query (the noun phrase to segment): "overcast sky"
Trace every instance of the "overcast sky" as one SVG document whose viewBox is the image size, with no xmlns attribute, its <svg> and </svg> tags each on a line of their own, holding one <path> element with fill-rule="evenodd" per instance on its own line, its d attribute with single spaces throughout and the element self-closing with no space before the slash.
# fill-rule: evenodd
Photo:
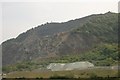
<svg viewBox="0 0 120 80">
<path fill-rule="evenodd" d="M 0 7 L 2 10 L 2 42 L 8 39 L 17 37 L 20 33 L 24 32 L 29 29 L 37 26 L 44 23 L 49 22 L 65 22 L 69 20 L 83 17 L 89 15 L 94 14 L 105 13 L 109 11 L 114 12 L 118 12 L 118 0 L 105 0 L 107 1 L 101 0 L 92 0 L 90 1 L 86 0 L 82 0 L 78 2 L 74 2 L 76 0 L 73 0 L 73 2 L 66 1 L 56 2 L 56 1 L 36 2 L 6 2 L 2 3 L 2 8 Z"/>
</svg>

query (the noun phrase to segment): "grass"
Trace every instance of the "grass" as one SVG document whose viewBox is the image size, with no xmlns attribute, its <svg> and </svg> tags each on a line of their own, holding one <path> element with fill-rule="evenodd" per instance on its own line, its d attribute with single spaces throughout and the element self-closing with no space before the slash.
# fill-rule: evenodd
<svg viewBox="0 0 120 80">
<path fill-rule="evenodd" d="M 79 70 L 65 71 L 18 71 L 16 72 L 8 73 L 5 78 L 19 78 L 23 77 L 26 78 L 49 78 L 60 77 L 75 78 L 88 78 L 97 76 L 98 77 L 117 77 L 118 71 L 116 70 L 109 70 L 111 69 L 107 70 L 108 69 L 104 70 L 106 69 L 88 69 L 90 70 L 86 69 L 88 70 Z"/>
</svg>

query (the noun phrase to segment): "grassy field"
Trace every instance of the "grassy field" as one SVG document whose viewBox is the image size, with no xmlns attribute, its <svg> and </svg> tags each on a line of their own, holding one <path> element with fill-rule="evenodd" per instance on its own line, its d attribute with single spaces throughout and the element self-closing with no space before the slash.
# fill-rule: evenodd
<svg viewBox="0 0 120 80">
<path fill-rule="evenodd" d="M 116 70 L 112 70 L 108 69 L 110 70 L 106 69 L 107 70 L 103 69 L 91 69 L 87 70 L 79 70 L 65 71 L 20 71 L 8 73 L 6 76 L 3 77 L 8 78 L 24 78 L 22 77 L 27 78 L 47 78 L 56 77 L 60 77 L 75 78 L 88 78 L 97 76 L 98 77 L 117 77 L 118 75 L 118 71 Z"/>
</svg>

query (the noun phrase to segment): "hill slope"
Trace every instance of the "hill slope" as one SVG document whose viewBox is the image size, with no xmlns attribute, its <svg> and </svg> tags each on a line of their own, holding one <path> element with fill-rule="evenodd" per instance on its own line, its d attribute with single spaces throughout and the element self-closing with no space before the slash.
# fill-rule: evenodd
<svg viewBox="0 0 120 80">
<path fill-rule="evenodd" d="M 68 55 L 72 54 L 73 55 L 77 54 L 81 54 L 88 51 L 92 49 L 96 46 L 102 43 L 109 43 L 109 44 L 113 43 L 117 43 L 118 37 L 118 15 L 117 13 L 113 13 L 109 12 L 104 14 L 99 14 L 87 16 L 82 18 L 73 20 L 63 23 L 48 23 L 41 25 L 38 26 L 38 27 L 31 29 L 26 32 L 21 34 L 16 38 L 11 39 L 6 41 L 2 43 L 2 53 L 3 51 L 2 60 L 3 66 L 18 63 L 16 62 L 26 61 L 30 61 L 38 59 L 42 59 L 51 57 L 55 57 L 64 55 Z"/>
</svg>

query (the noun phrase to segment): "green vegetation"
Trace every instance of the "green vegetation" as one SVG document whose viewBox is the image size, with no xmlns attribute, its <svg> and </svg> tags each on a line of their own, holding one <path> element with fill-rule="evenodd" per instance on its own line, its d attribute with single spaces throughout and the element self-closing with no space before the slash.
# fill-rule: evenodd
<svg viewBox="0 0 120 80">
<path fill-rule="evenodd" d="M 47 58 L 43 60 L 33 61 L 23 62 L 8 66 L 4 67 L 3 68 L 3 72 L 7 72 L 18 71 L 32 71 L 32 70 L 41 68 L 43 69 L 47 67 L 47 65 L 49 65 L 51 63 L 69 63 L 79 61 L 88 61 L 92 63 L 96 66 L 110 66 L 117 65 L 118 63 L 118 45 L 116 44 L 102 44 L 95 47 L 95 48 L 85 53 L 77 55 L 68 55 L 55 58 Z"/>
<path fill-rule="evenodd" d="M 6 66 L 2 68 L 3 72 L 7 72 L 18 71 L 30 71 L 36 68 L 40 68 L 38 67 L 41 65 L 37 66 L 38 65 L 32 62 L 20 62 L 22 63 L 13 64 L 15 65 Z"/>
<path fill-rule="evenodd" d="M 91 17 L 89 21 L 87 21 L 87 23 L 83 25 L 83 26 L 73 30 L 73 33 L 78 33 L 85 36 L 94 36 L 98 38 L 103 42 L 112 43 L 117 43 L 118 39 L 118 34 L 117 36 L 118 32 L 118 14 L 111 14 L 111 17 L 110 14 L 105 14 L 107 15 L 95 16 Z"/>
<path fill-rule="evenodd" d="M 108 66 L 117 65 L 118 63 L 118 48 L 117 44 L 102 44 L 100 45 L 92 50 L 93 51 L 89 51 L 88 53 L 82 55 L 81 57 L 82 59 L 80 60 L 87 60 L 91 62 L 97 66 Z"/>
<path fill-rule="evenodd" d="M 96 46 L 96 47 L 89 51 L 85 53 L 78 55 L 69 55 L 63 56 L 54 60 L 55 59 L 49 60 L 52 62 L 62 63 L 66 63 L 80 61 L 88 61 L 92 62 L 95 66 L 111 66 L 119 64 L 118 63 L 118 45 L 116 44 L 103 44 Z"/>
</svg>

